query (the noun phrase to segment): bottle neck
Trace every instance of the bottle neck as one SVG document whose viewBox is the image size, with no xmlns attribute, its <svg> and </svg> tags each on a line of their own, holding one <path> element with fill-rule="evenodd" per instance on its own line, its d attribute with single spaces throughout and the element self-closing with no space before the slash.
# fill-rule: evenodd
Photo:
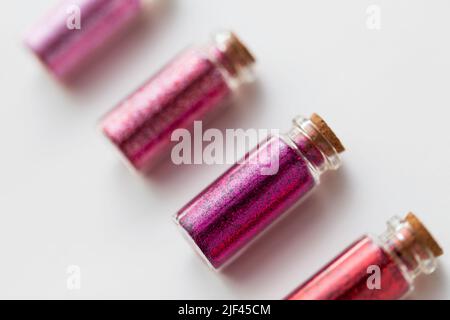
<svg viewBox="0 0 450 320">
<path fill-rule="evenodd" d="M 207 48 L 207 53 L 212 61 L 219 67 L 230 82 L 232 86 L 236 87 L 244 83 L 252 82 L 254 80 L 254 76 L 252 70 L 255 60 L 253 56 L 247 48 L 234 33 L 227 31 L 221 32 L 214 35 L 212 41 Z"/>
<path fill-rule="evenodd" d="M 332 143 L 323 130 L 321 130 L 313 120 L 298 116 L 293 121 L 293 126 L 289 132 L 285 136 L 285 138 L 291 146 L 293 146 L 305 160 L 309 163 L 312 170 L 318 178 L 323 173 L 329 170 L 337 170 L 341 164 L 338 148 Z"/>
<path fill-rule="evenodd" d="M 408 281 L 412 284 L 415 278 L 421 274 L 430 274 L 435 271 L 437 263 L 436 257 L 442 254 L 442 250 L 437 244 L 426 229 L 414 215 L 410 213 L 405 219 L 394 217 L 387 222 L 388 228 L 379 238 L 384 249 L 392 256 L 399 266 Z"/>
</svg>

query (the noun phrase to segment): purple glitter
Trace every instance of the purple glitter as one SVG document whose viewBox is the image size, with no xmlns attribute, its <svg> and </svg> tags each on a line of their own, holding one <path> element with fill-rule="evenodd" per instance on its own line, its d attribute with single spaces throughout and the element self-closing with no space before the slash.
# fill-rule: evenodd
<svg viewBox="0 0 450 320">
<path fill-rule="evenodd" d="M 318 167 L 319 167 L 323 164 L 325 160 L 324 156 L 320 150 L 308 139 L 303 135 L 297 135 L 293 140 L 294 143 L 301 153 L 307 157 L 308 161 L 309 161 L 314 165 Z"/>
<path fill-rule="evenodd" d="M 214 268 L 220 268 L 234 256 L 258 235 L 314 188 L 316 181 L 308 163 L 310 156 L 318 163 L 318 149 L 304 136 L 295 143 L 303 146 L 309 143 L 308 147 L 302 149 L 307 152 L 302 155 L 296 150 L 279 137 L 272 137 L 264 144 L 247 155 L 244 161 L 235 165 L 214 182 L 181 210 L 177 215 L 177 220 L 181 227 L 187 232 L 206 258 Z M 269 150 L 275 148 L 279 153 L 279 169 L 277 173 L 272 175 L 261 175 L 262 168 L 267 167 L 271 160 Z"/>
<path fill-rule="evenodd" d="M 205 114 L 218 107 L 229 97 L 232 92 L 220 68 L 207 57 L 201 50 L 188 50 L 179 56 L 158 74 L 125 100 L 102 121 L 102 130 L 106 135 L 136 169 L 144 170 L 154 164 L 159 157 L 171 144 L 170 138 L 173 131 L 179 128 L 190 128 L 195 120 L 201 120 Z"/>
<path fill-rule="evenodd" d="M 33 28 L 26 38 L 26 44 L 48 68 L 55 75 L 60 78 L 65 78 L 79 67 L 81 63 L 85 60 L 98 48 L 138 15 L 142 7 L 141 0 L 65 0 Z M 81 15 L 81 29 L 71 29 L 67 25 L 70 18 L 69 8 L 75 7 L 79 8 Z"/>
</svg>

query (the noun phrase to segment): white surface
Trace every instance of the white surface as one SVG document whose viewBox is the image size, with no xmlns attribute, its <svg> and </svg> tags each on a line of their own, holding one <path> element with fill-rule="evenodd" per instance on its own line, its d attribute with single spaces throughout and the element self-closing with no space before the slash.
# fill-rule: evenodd
<svg viewBox="0 0 450 320">
<path fill-rule="evenodd" d="M 285 295 L 351 242 L 365 232 L 381 233 L 389 217 L 413 210 L 426 224 L 446 250 L 450 250 L 450 228 L 449 165 L 450 149 L 449 120 L 450 46 L 448 41 L 450 1 L 360 1 L 174 0 L 153 23 L 138 26 L 83 75 L 77 86 L 67 90 L 51 79 L 21 44 L 22 33 L 56 2 L 52 0 L 4 2 L 1 12 L 1 74 L 0 144 L 3 150 L 0 171 L 0 298 L 216 298 L 278 299 Z M 223 274 L 214 273 L 194 254 L 172 222 L 172 215 L 228 166 L 161 167 L 150 179 L 139 179 L 127 171 L 96 130 L 96 123 L 101 116 L 189 43 L 202 42 L 212 31 L 229 27 L 236 31 L 258 57 L 258 91 L 242 105 L 236 106 L 214 124 L 217 128 L 289 128 L 292 116 L 318 112 L 329 122 L 347 147 L 342 170 L 325 178 L 319 190 L 291 215 L 273 229 Z M 450 299 L 450 256 L 447 252 L 440 260 L 439 270 L 432 276 L 420 278 L 414 298 Z M 366 27 L 366 9 L 371 4 L 381 5 L 382 29 L 374 32 Z M 66 286 L 68 265 L 78 265 L 81 269 L 81 290 L 71 292 Z"/>
</svg>

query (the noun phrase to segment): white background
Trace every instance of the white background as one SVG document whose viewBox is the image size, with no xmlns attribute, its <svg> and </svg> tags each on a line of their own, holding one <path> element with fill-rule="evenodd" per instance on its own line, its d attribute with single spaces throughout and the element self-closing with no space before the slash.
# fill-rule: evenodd
<svg viewBox="0 0 450 320">
<path fill-rule="evenodd" d="M 22 45 L 22 35 L 36 20 L 55 4 L 54 0 L 26 1 L 3 1 L 1 9 L 0 130 L 1 161 L 0 172 L 0 298 L 212 298 L 280 299 L 317 270 L 347 245 L 365 232 L 382 233 L 389 217 L 413 211 L 421 218 L 446 250 L 450 250 L 450 170 L 449 97 L 450 69 L 450 2 L 443 0 L 366 1 L 173 0 L 149 22 L 139 24 L 112 46 L 68 89 L 52 79 Z M 167 163 L 146 179 L 130 174 L 95 128 L 99 118 L 188 44 L 203 42 L 214 30 L 232 27 L 258 58 L 257 83 L 253 94 L 213 123 L 217 128 L 289 128 L 291 119 L 298 114 L 309 115 L 316 111 L 326 119 L 347 147 L 341 171 L 326 176 L 316 193 L 262 238 L 243 256 L 222 273 L 214 273 L 195 255 L 172 222 L 174 213 L 226 169 L 228 165 L 175 167 Z M 414 298 L 450 299 L 450 253 L 441 257 L 438 272 L 419 280 Z M 371 3 L 381 7 L 381 31 L 366 28 L 366 9 Z M 81 267 L 81 290 L 71 291 L 66 288 L 67 268 L 70 264 Z"/>
</svg>

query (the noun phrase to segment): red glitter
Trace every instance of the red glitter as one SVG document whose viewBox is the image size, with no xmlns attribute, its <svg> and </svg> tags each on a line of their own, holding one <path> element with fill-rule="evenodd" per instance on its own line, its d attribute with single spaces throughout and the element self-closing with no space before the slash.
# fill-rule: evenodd
<svg viewBox="0 0 450 320">
<path fill-rule="evenodd" d="M 321 270 L 287 297 L 288 300 L 383 300 L 399 299 L 404 296 L 409 290 L 409 284 L 399 267 L 389 254 L 369 237 L 365 236 L 348 248 Z M 381 289 L 369 289 L 367 282 L 372 273 L 367 271 L 369 266 L 378 266 L 381 271 Z"/>
<path fill-rule="evenodd" d="M 352 245 L 287 297 L 288 300 L 387 300 L 400 299 L 413 290 L 414 279 L 421 274 L 430 274 L 435 271 L 437 264 L 436 258 L 444 252 L 422 223 L 413 213 L 409 213 L 403 220 L 396 216 L 388 221 L 386 231 L 378 237 L 368 236 L 363 237 Z"/>
</svg>

